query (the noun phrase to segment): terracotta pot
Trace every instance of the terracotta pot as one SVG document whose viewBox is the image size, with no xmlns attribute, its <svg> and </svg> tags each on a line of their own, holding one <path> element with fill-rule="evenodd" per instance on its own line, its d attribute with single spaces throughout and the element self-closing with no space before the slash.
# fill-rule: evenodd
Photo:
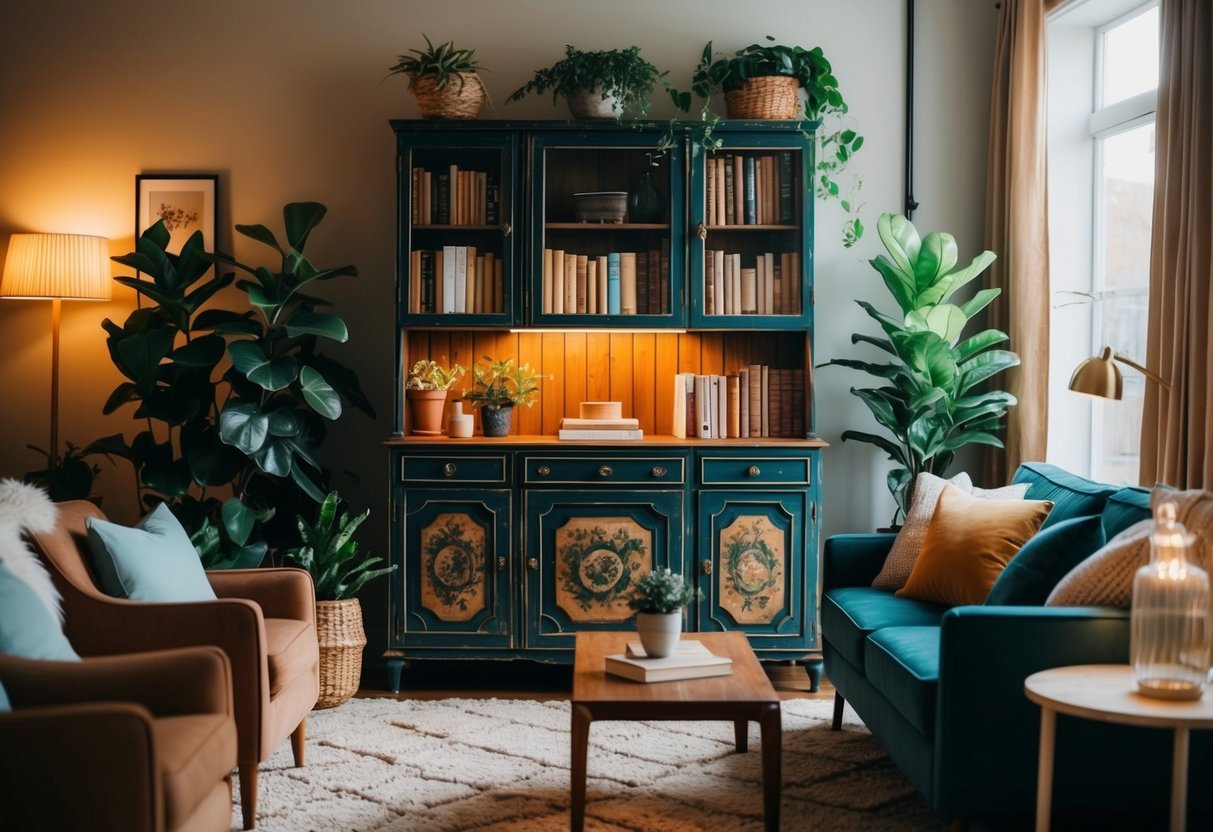
<svg viewBox="0 0 1213 832">
<path fill-rule="evenodd" d="M 503 437 L 509 435 L 512 421 L 513 405 L 506 405 L 495 408 L 481 407 L 481 417 L 484 436 Z"/>
<path fill-rule="evenodd" d="M 344 703 L 356 693 L 359 686 L 363 649 L 367 642 L 364 630 L 360 602 L 355 598 L 337 601 L 321 600 L 316 601 L 316 621 L 320 655 L 319 666 L 319 695 L 315 708 L 319 709 L 333 707 Z"/>
<path fill-rule="evenodd" d="M 425 435 L 441 435 L 442 420 L 448 391 L 444 390 L 431 390 L 409 389 L 406 394 L 410 407 L 411 419 L 410 426 L 412 434 Z"/>
<path fill-rule="evenodd" d="M 680 610 L 672 613 L 637 613 L 637 631 L 642 645 L 647 656 L 657 658 L 670 656 L 675 650 L 680 638 L 682 623 L 682 612 Z"/>
</svg>

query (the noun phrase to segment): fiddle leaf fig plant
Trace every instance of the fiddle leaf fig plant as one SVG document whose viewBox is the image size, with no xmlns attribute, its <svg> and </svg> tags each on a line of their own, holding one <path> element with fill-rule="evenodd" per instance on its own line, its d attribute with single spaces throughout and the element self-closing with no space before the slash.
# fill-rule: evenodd
<svg viewBox="0 0 1213 832">
<path fill-rule="evenodd" d="M 854 430 L 843 431 L 842 439 L 869 443 L 885 451 L 896 465 L 887 476 L 887 485 L 896 502 L 898 515 L 908 511 L 916 474 L 926 471 L 943 477 L 960 448 L 974 444 L 1004 447 L 997 434 L 1008 409 L 1017 402 L 1011 393 L 980 386 L 994 375 L 1021 363 L 1014 351 L 992 348 L 1008 339 L 1006 334 L 993 328 L 962 338 L 966 324 L 1000 294 L 1000 289 L 981 289 L 960 304 L 951 301 L 956 292 L 982 273 L 997 256 L 985 250 L 966 265 L 958 268 L 958 249 L 953 235 L 934 231 L 921 238 L 912 223 L 902 216 L 886 213 L 878 220 L 878 231 L 887 252 L 871 261 L 897 305 L 899 314 L 889 316 L 865 301 L 856 301 L 879 326 L 884 337 L 855 333 L 852 344 L 867 343 L 894 359 L 885 363 L 838 357 L 824 363 L 859 370 L 873 377 L 879 386 L 851 388 L 851 392 L 862 400 L 887 435 Z"/>
</svg>

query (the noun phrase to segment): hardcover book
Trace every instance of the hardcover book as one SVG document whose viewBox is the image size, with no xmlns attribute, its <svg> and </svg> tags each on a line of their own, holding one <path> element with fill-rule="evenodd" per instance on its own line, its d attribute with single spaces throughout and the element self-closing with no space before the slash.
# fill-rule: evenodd
<svg viewBox="0 0 1213 832">
<path fill-rule="evenodd" d="M 699 655 L 677 652 L 669 657 L 657 658 L 633 658 L 625 654 L 607 655 L 604 660 L 606 672 L 636 681 L 648 683 L 728 675 L 732 673 L 731 658 L 711 655 Z"/>
</svg>

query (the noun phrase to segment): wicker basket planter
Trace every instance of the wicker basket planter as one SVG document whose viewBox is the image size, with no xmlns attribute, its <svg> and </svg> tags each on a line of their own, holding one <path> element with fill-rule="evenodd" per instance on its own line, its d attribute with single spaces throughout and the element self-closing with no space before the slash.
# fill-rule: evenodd
<svg viewBox="0 0 1213 832">
<path fill-rule="evenodd" d="M 344 703 L 356 693 L 359 687 L 363 649 L 367 642 L 359 599 L 353 598 L 338 601 L 320 600 L 316 602 L 317 631 L 320 651 L 319 682 L 319 696 L 315 708 L 330 708 Z"/>
<path fill-rule="evenodd" d="M 458 73 L 458 77 L 450 80 L 445 86 L 438 88 L 432 76 L 420 76 L 411 80 L 410 87 L 417 100 L 419 110 L 422 117 L 432 119 L 473 119 L 477 117 L 486 99 L 486 92 L 482 81 L 476 73 Z"/>
<path fill-rule="evenodd" d="M 798 119 L 802 117 L 803 107 L 799 95 L 799 82 L 794 78 L 787 76 L 760 76 L 746 80 L 739 89 L 725 91 L 727 117 L 731 119 Z"/>
</svg>

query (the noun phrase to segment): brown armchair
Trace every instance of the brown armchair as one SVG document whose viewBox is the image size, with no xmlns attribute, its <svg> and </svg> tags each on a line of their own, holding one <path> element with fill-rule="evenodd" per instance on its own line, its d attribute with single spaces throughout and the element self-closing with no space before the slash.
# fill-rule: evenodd
<svg viewBox="0 0 1213 832">
<path fill-rule="evenodd" d="M 305 719 L 315 703 L 319 692 L 319 656 L 315 622 L 315 598 L 312 577 L 302 569 L 217 570 L 206 573 L 218 600 L 182 603 L 139 602 L 109 597 L 98 588 L 87 557 L 86 518 L 104 516 L 92 502 L 74 501 L 59 504 L 59 521 L 53 532 L 31 535 L 31 542 L 42 557 L 63 597 L 66 636 L 80 655 L 93 656 L 208 644 L 222 648 L 232 665 L 234 712 L 238 735 L 238 761 L 244 829 L 254 828 L 257 800 L 258 767 L 287 736 L 291 736 L 295 765 L 304 766 Z"/>
<path fill-rule="evenodd" d="M 0 654 L 0 676 L 15 710 L 0 714 L 0 802 L 4 808 L 2 826 L 15 832 L 55 832 L 86 829 L 96 832 L 170 832 L 174 830 L 231 830 L 231 772 L 237 761 L 237 734 L 232 712 L 230 663 L 217 647 L 192 648 L 63 662 L 32 660 Z"/>
</svg>

